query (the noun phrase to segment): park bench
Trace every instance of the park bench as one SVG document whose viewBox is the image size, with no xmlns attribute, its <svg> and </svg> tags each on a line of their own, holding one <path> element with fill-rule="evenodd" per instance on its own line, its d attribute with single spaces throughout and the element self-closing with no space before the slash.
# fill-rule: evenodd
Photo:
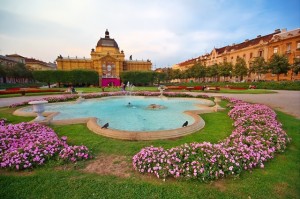
<svg viewBox="0 0 300 199">
<path fill-rule="evenodd" d="M 208 86 L 204 89 L 208 91 L 213 91 L 211 90 L 215 91 L 219 91 L 220 89 L 220 87 L 216 86 Z"/>
</svg>

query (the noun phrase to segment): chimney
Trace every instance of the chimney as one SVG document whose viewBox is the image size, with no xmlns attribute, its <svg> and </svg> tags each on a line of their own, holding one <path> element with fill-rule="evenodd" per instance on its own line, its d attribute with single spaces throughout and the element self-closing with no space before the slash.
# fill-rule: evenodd
<svg viewBox="0 0 300 199">
<path fill-rule="evenodd" d="M 275 29 L 275 33 L 280 33 L 280 29 Z"/>
<path fill-rule="evenodd" d="M 248 42 L 249 40 L 250 39 L 246 39 L 245 42 Z"/>
<path fill-rule="evenodd" d="M 262 35 L 258 35 L 257 38 L 260 38 L 261 36 Z"/>
</svg>

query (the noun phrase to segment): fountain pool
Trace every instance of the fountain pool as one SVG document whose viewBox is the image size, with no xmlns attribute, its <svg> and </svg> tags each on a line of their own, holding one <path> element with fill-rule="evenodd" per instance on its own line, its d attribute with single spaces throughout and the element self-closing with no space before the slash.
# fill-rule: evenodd
<svg viewBox="0 0 300 199">
<path fill-rule="evenodd" d="M 187 99 L 185 98 L 165 98 L 167 97 L 159 98 L 155 97 L 127 96 L 123 96 L 119 97 L 109 97 L 98 99 L 85 100 L 79 103 L 63 103 L 47 104 L 44 109 L 48 112 L 60 112 L 53 117 L 53 121 L 81 118 L 94 117 L 98 118 L 97 123 L 101 126 L 109 122 L 109 128 L 114 129 L 128 131 L 157 131 L 181 128 L 183 123 L 187 120 L 189 124 L 193 124 L 195 121 L 193 117 L 183 112 L 187 110 L 200 110 L 198 104 L 207 105 L 207 100 L 196 99 L 192 98 Z M 32 111 L 32 107 L 28 107 L 22 110 L 28 113 Z M 154 104 L 161 108 L 151 108 Z"/>
</svg>

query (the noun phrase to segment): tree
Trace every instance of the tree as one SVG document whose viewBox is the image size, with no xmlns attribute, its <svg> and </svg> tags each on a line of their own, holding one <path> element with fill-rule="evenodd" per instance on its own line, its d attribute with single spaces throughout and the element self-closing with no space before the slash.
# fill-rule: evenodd
<svg viewBox="0 0 300 199">
<path fill-rule="evenodd" d="M 50 88 L 51 83 L 55 83 L 55 77 L 54 72 L 56 71 L 52 71 L 49 70 L 45 71 L 34 71 L 32 72 L 33 76 L 33 77 L 36 81 L 43 82 L 47 83 L 48 87 Z"/>
<path fill-rule="evenodd" d="M 120 75 L 121 78 L 123 82 L 129 82 L 135 85 L 146 85 L 153 84 L 153 83 L 155 80 L 155 72 L 151 71 L 128 71 L 126 72 L 122 72 Z"/>
<path fill-rule="evenodd" d="M 0 63 L 0 76 L 2 79 L 4 84 L 5 82 L 6 84 L 6 77 L 5 66 Z"/>
<path fill-rule="evenodd" d="M 153 75 L 154 82 L 158 84 L 159 85 L 166 80 L 167 74 L 167 72 L 166 74 L 163 70 L 163 72 L 154 72 Z"/>
<path fill-rule="evenodd" d="M 218 82 L 219 78 L 219 74 L 218 71 L 219 65 L 217 64 L 215 64 L 206 68 L 206 77 L 209 77 L 216 78 Z"/>
<path fill-rule="evenodd" d="M 268 66 L 270 70 L 272 73 L 277 75 L 277 81 L 279 81 L 279 78 L 280 74 L 286 74 L 290 68 L 290 65 L 286 56 L 284 55 L 274 54 L 269 61 Z"/>
<path fill-rule="evenodd" d="M 294 62 L 291 66 L 292 72 L 291 79 L 293 79 L 293 73 L 295 73 L 297 75 L 299 73 L 300 69 L 300 58 L 294 58 Z"/>
<path fill-rule="evenodd" d="M 233 70 L 233 66 L 232 63 L 228 62 L 223 62 L 223 63 L 219 65 L 218 71 L 219 75 L 224 77 L 224 79 L 225 81 L 225 78 L 231 76 L 232 70 Z"/>
<path fill-rule="evenodd" d="M 11 81 L 16 83 L 18 82 L 22 83 L 27 80 L 32 80 L 32 72 L 22 63 L 17 63 L 14 65 L 9 65 L 11 66 L 5 65 L 1 65 L 0 68 L 0 75 L 2 78 L 4 83 L 6 83 L 6 79 L 9 78 L 14 81 Z"/>
<path fill-rule="evenodd" d="M 252 73 L 256 73 L 258 76 L 258 81 L 260 78 L 261 74 L 264 74 L 268 72 L 268 66 L 264 58 L 262 57 L 256 57 L 252 63 L 250 63 L 250 65 L 249 72 Z"/>
<path fill-rule="evenodd" d="M 95 71 L 85 70 L 81 70 L 61 71 L 59 70 L 55 71 L 50 70 L 46 71 L 33 71 L 33 75 L 34 79 L 40 82 L 44 82 L 47 83 L 48 87 L 50 88 L 51 83 L 59 83 L 59 86 L 62 82 L 67 84 L 71 83 L 75 85 L 82 84 L 88 85 L 89 84 L 93 84 L 97 85 L 98 83 L 98 78 L 99 80 L 98 73 Z"/>
<path fill-rule="evenodd" d="M 203 78 L 205 77 L 206 71 L 205 66 L 201 65 L 203 64 L 198 63 L 194 65 L 191 68 L 191 72 L 193 77 L 197 79 L 198 77 L 198 79 Z"/>
<path fill-rule="evenodd" d="M 171 79 L 181 79 L 181 71 L 178 69 L 174 70 L 173 69 L 172 76 L 173 78 Z"/>
<path fill-rule="evenodd" d="M 166 68 L 162 70 L 164 71 L 163 72 L 165 75 L 165 80 L 169 82 L 173 79 L 173 73 L 174 73 L 172 68 Z"/>
<path fill-rule="evenodd" d="M 242 58 L 238 57 L 234 68 L 233 74 L 236 76 L 240 77 L 239 80 L 241 81 L 243 80 L 243 76 L 246 76 L 248 71 L 248 70 L 245 60 Z"/>
<path fill-rule="evenodd" d="M 65 79 L 75 85 L 83 84 L 87 85 L 92 84 L 97 84 L 99 77 L 98 78 L 98 73 L 96 71 L 86 70 L 72 70 L 67 72 L 71 73 L 69 75 L 69 80 Z"/>
</svg>

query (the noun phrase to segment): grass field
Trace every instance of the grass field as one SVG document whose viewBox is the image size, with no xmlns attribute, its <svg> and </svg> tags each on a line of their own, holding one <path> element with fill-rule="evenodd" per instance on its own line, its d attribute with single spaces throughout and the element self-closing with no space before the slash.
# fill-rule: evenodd
<svg viewBox="0 0 300 199">
<path fill-rule="evenodd" d="M 205 128 L 191 135 L 176 139 L 168 140 L 146 141 L 124 141 L 112 139 L 97 135 L 88 130 L 85 125 L 78 124 L 74 125 L 58 126 L 51 126 L 59 136 L 68 135 L 68 143 L 79 145 L 83 144 L 89 147 L 95 155 L 97 159 L 84 162 L 80 162 L 76 165 L 70 164 L 63 166 L 56 162 L 52 161 L 44 166 L 31 171 L 16 172 L 0 169 L 0 199 L 13 198 L 132 198 L 253 198 L 299 198 L 300 194 L 300 182 L 299 178 L 300 164 L 300 122 L 293 117 L 277 111 L 279 121 L 282 122 L 284 128 L 292 139 L 292 142 L 284 153 L 276 155 L 274 159 L 265 164 L 265 169 L 256 169 L 252 172 L 244 172 L 237 178 L 228 178 L 209 183 L 203 183 L 193 180 L 176 180 L 169 177 L 165 182 L 152 176 L 141 175 L 131 169 L 131 157 L 143 147 L 153 145 L 168 148 L 173 147 L 188 142 L 199 142 L 208 141 L 214 143 L 230 135 L 232 128 L 232 121 L 227 115 L 228 110 L 223 112 L 204 114 L 202 116 L 206 123 Z M 86 172 L 85 169 L 88 165 L 104 157 L 110 157 L 112 156 L 117 157 L 117 161 L 112 162 L 110 166 L 123 169 L 117 166 L 125 163 L 128 168 L 126 177 L 112 174 L 102 174 L 98 172 L 92 173 Z M 10 121 L 16 123 L 22 121 L 28 121 L 33 118 L 27 118 L 11 116 L 12 109 L 4 108 L 0 108 L 0 117 L 6 117 Z"/>
</svg>

